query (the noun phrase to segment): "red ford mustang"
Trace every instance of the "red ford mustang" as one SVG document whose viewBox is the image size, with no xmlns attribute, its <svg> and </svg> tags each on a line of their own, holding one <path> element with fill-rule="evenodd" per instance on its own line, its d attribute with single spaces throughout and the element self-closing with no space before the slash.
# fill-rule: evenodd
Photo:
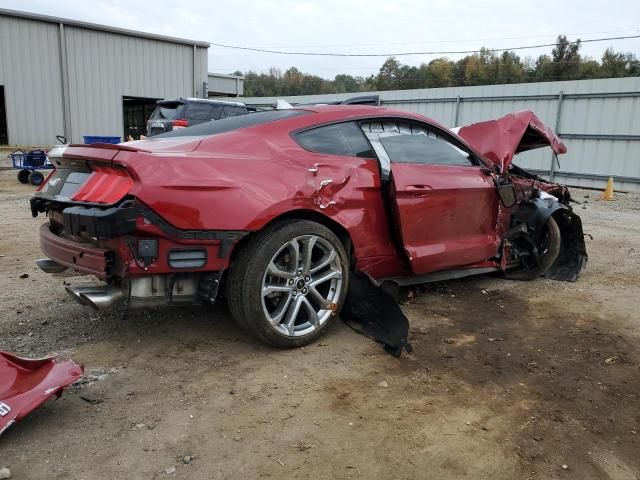
<svg viewBox="0 0 640 480">
<path fill-rule="evenodd" d="M 514 279 L 529 279 L 542 275 L 561 280 L 575 280 L 587 261 L 581 222 L 569 206 L 568 188 L 545 181 L 511 164 L 514 156 L 521 151 L 548 146 L 557 154 L 567 151 L 560 139 L 529 111 L 461 128 L 457 135 L 422 115 L 379 107 L 355 106 L 316 106 L 254 113 L 183 129 L 146 140 L 116 145 L 69 146 L 62 158 L 54 159 L 56 169 L 30 201 L 33 215 L 46 211 L 49 221 L 40 230 L 41 249 L 48 258 L 37 261 L 42 270 L 53 273 L 67 270 L 96 276 L 105 283 L 93 288 L 67 288 L 68 292 L 80 302 L 101 310 L 120 304 L 131 306 L 214 302 L 223 293 L 237 322 L 264 342 L 283 347 L 305 345 L 323 333 L 344 304 L 350 272 L 360 269 L 377 283 L 413 284 L 492 272 Z"/>
</svg>

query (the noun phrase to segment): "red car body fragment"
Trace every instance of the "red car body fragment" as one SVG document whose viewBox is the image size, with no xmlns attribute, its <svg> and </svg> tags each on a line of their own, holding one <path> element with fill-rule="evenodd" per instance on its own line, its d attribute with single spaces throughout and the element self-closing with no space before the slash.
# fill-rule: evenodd
<svg viewBox="0 0 640 480">
<path fill-rule="evenodd" d="M 548 127 L 530 110 L 523 110 L 505 116 L 495 120 L 484 121 L 461 127 L 457 133 L 461 137 L 486 158 L 500 167 L 501 171 L 508 169 L 515 155 L 521 152 L 548 146 L 557 154 L 564 154 L 567 150 L 566 146 L 554 132 Z"/>
<path fill-rule="evenodd" d="M 22 418 L 54 395 L 60 396 L 64 388 L 82 377 L 84 368 L 71 360 L 58 363 L 54 358 L 34 359 L 23 359 L 6 352 L 0 352 L 0 435 L 14 423 Z"/>
</svg>

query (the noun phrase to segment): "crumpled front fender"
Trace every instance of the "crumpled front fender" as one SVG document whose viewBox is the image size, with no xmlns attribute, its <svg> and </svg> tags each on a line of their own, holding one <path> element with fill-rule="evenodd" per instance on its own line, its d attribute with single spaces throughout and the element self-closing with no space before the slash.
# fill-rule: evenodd
<svg viewBox="0 0 640 480">
<path fill-rule="evenodd" d="M 46 358 L 33 360 L 20 358 L 6 352 L 0 352 L 0 435 L 14 423 L 22 418 L 54 395 L 60 396 L 64 388 L 82 377 L 84 368 L 71 360 L 58 362 L 53 358 Z"/>
<path fill-rule="evenodd" d="M 522 205 L 514 215 L 514 217 L 526 223 L 528 227 L 533 240 L 536 244 L 539 242 L 544 231 L 544 227 L 548 221 L 550 217 L 560 210 L 570 211 L 569 207 L 555 200 L 538 198 L 534 198 Z"/>
<path fill-rule="evenodd" d="M 561 239 L 560 252 L 556 260 L 544 275 L 545 277 L 561 281 L 576 281 L 580 273 L 586 266 L 588 258 L 584 237 L 581 218 L 568 208 L 560 211 L 553 217 L 560 229 L 561 235 Z"/>
<path fill-rule="evenodd" d="M 546 272 L 541 272 L 545 277 L 561 281 L 575 281 L 586 265 L 588 259 L 581 220 L 568 205 L 549 198 L 537 198 L 531 199 L 522 205 L 512 216 L 512 223 L 516 225 L 526 225 L 526 229 L 522 230 L 512 227 L 511 231 L 516 233 L 519 231 L 528 235 L 532 245 L 539 245 L 545 232 L 545 226 L 552 216 L 560 230 L 560 250 L 557 258 Z"/>
</svg>

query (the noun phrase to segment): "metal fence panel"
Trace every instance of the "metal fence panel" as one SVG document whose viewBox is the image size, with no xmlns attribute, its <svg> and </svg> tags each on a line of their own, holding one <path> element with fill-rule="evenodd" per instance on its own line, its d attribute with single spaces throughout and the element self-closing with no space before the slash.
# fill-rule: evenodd
<svg viewBox="0 0 640 480">
<path fill-rule="evenodd" d="M 54 143 L 55 135 L 63 133 L 62 103 L 60 98 L 61 84 L 61 74 L 59 64 L 58 41 L 58 25 L 4 16 L 0 15 L 0 85 L 4 86 L 9 143 L 13 145 L 28 145 L 37 144 L 43 140 Z"/>
<path fill-rule="evenodd" d="M 162 98 L 194 95 L 201 96 L 206 76 L 206 50 L 198 47 L 195 53 L 193 46 L 92 30 L 76 27 L 66 27 L 67 56 L 69 72 L 72 141 L 81 142 L 84 135 L 104 134 L 120 136 L 122 131 L 122 96 Z"/>
<path fill-rule="evenodd" d="M 55 144 L 57 135 L 65 134 L 71 142 L 83 142 L 83 135 L 123 135 L 123 97 L 164 98 L 174 96 L 203 96 L 207 80 L 208 44 L 153 35 L 22 12 L 8 11 L 0 8 L 0 85 L 4 88 L 9 144 L 25 146 Z"/>
</svg>

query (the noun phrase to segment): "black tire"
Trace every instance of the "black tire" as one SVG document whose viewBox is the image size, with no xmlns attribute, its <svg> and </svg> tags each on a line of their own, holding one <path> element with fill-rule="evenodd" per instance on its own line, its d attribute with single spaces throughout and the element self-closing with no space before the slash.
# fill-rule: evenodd
<svg viewBox="0 0 640 480">
<path fill-rule="evenodd" d="M 25 184 L 29 183 L 29 177 L 31 172 L 29 170 L 25 169 L 21 169 L 17 174 L 17 178 L 19 182 Z"/>
<path fill-rule="evenodd" d="M 561 234 L 559 226 L 552 216 L 550 217 L 545 226 L 545 231 L 543 232 L 541 245 L 538 246 L 540 261 L 538 265 L 525 265 L 507 270 L 502 274 L 505 278 L 515 280 L 531 280 L 543 275 L 549 270 L 559 256 L 561 245 Z"/>
<path fill-rule="evenodd" d="M 324 334 L 335 319 L 344 303 L 348 286 L 349 260 L 342 242 L 330 229 L 318 223 L 307 220 L 290 220 L 275 224 L 258 233 L 252 238 L 237 252 L 228 272 L 226 283 L 226 295 L 229 308 L 233 316 L 242 329 L 247 331 L 261 341 L 275 347 L 286 348 L 300 347 L 311 343 Z M 336 299 L 329 308 L 334 312 L 329 315 L 326 308 L 322 311 L 323 323 L 313 326 L 311 320 L 293 325 L 300 328 L 300 332 L 288 335 L 277 329 L 286 327 L 281 323 L 272 326 L 268 319 L 268 310 L 267 301 L 273 301 L 267 296 L 263 296 L 263 288 L 269 274 L 267 270 L 269 266 L 294 239 L 301 242 L 303 248 L 313 245 L 310 249 L 313 254 L 315 248 L 323 248 L 327 250 L 327 256 L 319 260 L 333 258 L 332 264 L 341 268 L 341 277 L 330 290 L 329 295 Z M 304 295 L 310 305 L 317 301 L 310 292 L 313 279 L 309 274 L 309 288 Z M 296 299 L 291 294 L 283 293 L 288 299 L 285 307 L 279 310 L 287 311 Z M 305 334 L 305 325 L 315 329 Z M 307 239 L 317 237 L 311 245 Z M 282 297 L 276 297 L 276 302 L 282 302 Z M 329 253 L 330 247 L 337 255 Z M 296 289 L 298 284 L 294 284 L 291 288 Z M 297 313 L 294 317 L 298 318 L 301 314 Z M 284 282 L 296 282 L 292 279 Z M 294 272 L 297 267 L 290 267 Z"/>
<path fill-rule="evenodd" d="M 39 186 L 43 183 L 44 179 L 44 175 L 40 172 L 36 171 L 33 171 L 29 174 L 28 179 L 29 183 L 30 183 L 35 186 Z"/>
</svg>

